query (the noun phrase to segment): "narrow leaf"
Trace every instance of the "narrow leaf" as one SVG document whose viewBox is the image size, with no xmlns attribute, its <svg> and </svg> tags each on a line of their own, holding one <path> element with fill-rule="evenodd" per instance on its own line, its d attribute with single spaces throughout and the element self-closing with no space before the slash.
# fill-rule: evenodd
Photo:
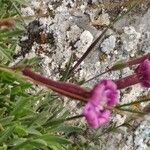
<svg viewBox="0 0 150 150">
<path fill-rule="evenodd" d="M 68 140 L 59 136 L 49 135 L 51 134 L 46 134 L 44 135 L 43 135 L 39 138 L 44 140 L 48 143 L 54 143 L 65 144 L 69 144 L 72 142 Z"/>
<path fill-rule="evenodd" d="M 14 126 L 10 126 L 9 128 L 3 131 L 0 135 L 0 143 L 2 143 L 6 140 L 8 139 L 6 138 L 10 138 L 9 137 L 13 132 L 15 128 Z"/>
</svg>

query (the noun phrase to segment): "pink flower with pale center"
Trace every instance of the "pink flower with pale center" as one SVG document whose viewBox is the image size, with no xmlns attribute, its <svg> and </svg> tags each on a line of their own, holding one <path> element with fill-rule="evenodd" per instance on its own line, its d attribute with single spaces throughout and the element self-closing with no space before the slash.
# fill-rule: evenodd
<svg viewBox="0 0 150 150">
<path fill-rule="evenodd" d="M 145 60 L 139 65 L 135 71 L 138 77 L 140 82 L 141 82 L 142 86 L 146 87 L 150 87 L 150 60 L 148 59 Z"/>
<path fill-rule="evenodd" d="M 89 99 L 87 104 L 86 105 L 83 110 L 83 114 L 85 117 L 90 127 L 95 128 L 97 128 L 106 123 L 109 121 L 111 112 L 111 108 L 112 108 L 117 104 L 118 100 L 118 96 L 117 87 L 115 83 L 111 80 L 103 80 L 97 84 L 93 89 L 91 92 L 91 95 Z M 105 108 L 108 107 L 109 107 L 109 109 Z"/>
</svg>

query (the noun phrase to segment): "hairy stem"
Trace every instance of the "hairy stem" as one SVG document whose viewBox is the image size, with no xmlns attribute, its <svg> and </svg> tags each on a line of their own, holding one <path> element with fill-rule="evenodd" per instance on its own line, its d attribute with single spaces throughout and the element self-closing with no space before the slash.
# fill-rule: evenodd
<svg viewBox="0 0 150 150">
<path fill-rule="evenodd" d="M 55 81 L 48 78 L 42 76 L 38 74 L 33 72 L 33 71 L 28 68 L 24 68 L 26 69 L 22 70 L 23 75 L 24 75 L 32 79 L 36 83 L 38 83 L 44 85 L 54 91 L 61 94 L 71 98 L 76 99 L 81 101 L 86 102 L 90 95 L 90 92 L 87 90 L 77 85 L 69 83 L 67 83 L 59 81 Z"/>
</svg>

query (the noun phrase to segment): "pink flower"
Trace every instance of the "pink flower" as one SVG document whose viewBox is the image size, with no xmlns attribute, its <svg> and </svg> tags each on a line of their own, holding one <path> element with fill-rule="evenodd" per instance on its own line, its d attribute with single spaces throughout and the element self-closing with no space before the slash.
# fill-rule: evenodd
<svg viewBox="0 0 150 150">
<path fill-rule="evenodd" d="M 111 110 L 106 109 L 105 107 L 107 107 L 111 108 L 115 106 L 117 104 L 118 100 L 118 96 L 117 87 L 115 83 L 113 81 L 109 80 L 103 80 L 97 84 L 93 89 L 91 92 L 91 95 L 89 99 L 87 104 L 86 105 L 83 110 L 83 114 L 85 117 L 90 127 L 91 126 L 93 128 L 97 128 L 104 124 L 108 122 L 110 118 Z"/>
<path fill-rule="evenodd" d="M 150 60 L 148 59 L 145 60 L 139 65 L 135 71 L 136 75 L 137 73 L 138 78 L 142 85 L 142 86 L 146 87 L 150 87 Z"/>
<path fill-rule="evenodd" d="M 138 84 L 139 83 L 144 87 L 145 87 L 149 88 L 150 86 L 150 59 L 145 59 L 144 61 L 140 63 L 138 67 L 136 68 L 134 73 L 132 75 L 122 78 L 118 80 L 114 80 L 114 81 L 116 84 L 118 89 L 123 89 L 132 85 Z"/>
</svg>

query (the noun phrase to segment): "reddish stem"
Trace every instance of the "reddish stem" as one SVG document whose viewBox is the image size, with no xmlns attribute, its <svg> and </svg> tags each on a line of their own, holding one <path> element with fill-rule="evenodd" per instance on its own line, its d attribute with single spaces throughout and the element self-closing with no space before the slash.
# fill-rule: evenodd
<svg viewBox="0 0 150 150">
<path fill-rule="evenodd" d="M 128 61 L 128 63 L 127 61 L 125 65 L 128 66 L 130 66 L 142 63 L 145 59 L 149 59 L 150 61 L 150 53 L 148 53 L 148 54 L 143 56 L 139 58 L 136 58 Z"/>
<path fill-rule="evenodd" d="M 134 74 L 120 79 L 118 80 L 114 80 L 114 81 L 116 84 L 118 89 L 122 89 L 128 87 L 132 85 L 134 85 L 140 82 L 138 77 L 137 74 Z"/>
<path fill-rule="evenodd" d="M 71 98 L 80 100 L 86 102 L 90 95 L 90 92 L 85 89 L 80 87 L 80 86 L 74 84 L 68 83 L 57 81 L 52 80 L 42 76 L 38 74 L 33 72 L 33 71 L 28 68 L 26 68 L 22 71 L 23 75 L 24 75 L 29 77 L 35 81 L 43 85 L 44 85 L 54 91 Z"/>
</svg>

